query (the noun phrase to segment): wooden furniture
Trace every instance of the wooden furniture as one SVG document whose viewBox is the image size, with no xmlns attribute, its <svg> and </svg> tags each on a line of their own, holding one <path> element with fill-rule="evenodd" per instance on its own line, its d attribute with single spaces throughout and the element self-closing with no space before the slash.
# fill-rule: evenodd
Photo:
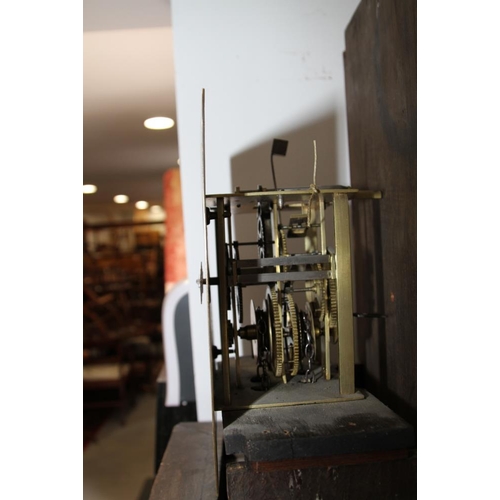
<svg viewBox="0 0 500 500">
<path fill-rule="evenodd" d="M 116 407 L 122 409 L 122 418 L 129 401 L 130 364 L 118 362 L 102 362 L 94 364 L 84 364 L 83 370 L 84 409 L 110 407 Z M 99 396 L 87 400 L 86 396 L 91 392 Z"/>
<path fill-rule="evenodd" d="M 162 357 L 161 330 L 161 304 L 163 297 L 162 286 L 152 287 L 150 278 L 155 276 L 155 269 L 149 269 L 143 254 L 149 250 L 143 248 L 142 253 L 130 254 L 121 254 L 116 251 L 90 254 L 84 253 L 83 305 L 84 391 L 84 404 L 86 408 L 98 406 L 117 406 L 124 408 L 135 385 L 152 386 Z M 90 393 L 97 396 L 96 400 L 87 401 Z M 114 391 L 114 396 L 111 401 L 105 399 L 105 395 L 112 395 Z"/>
<path fill-rule="evenodd" d="M 104 335 L 100 338 L 84 339 L 83 350 L 84 355 L 82 372 L 83 380 L 83 409 L 102 408 L 120 408 L 122 422 L 123 422 L 126 409 L 131 399 L 131 383 L 132 367 L 124 355 L 124 341 L 115 335 Z M 100 326 L 105 329 L 105 322 Z"/>
<path fill-rule="evenodd" d="M 346 30 L 345 70 L 351 177 L 351 184 L 359 189 L 383 191 L 383 199 L 375 204 L 369 201 L 353 204 L 353 238 L 356 278 L 356 311 L 382 314 L 385 319 L 361 318 L 357 321 L 358 356 L 364 365 L 368 392 L 365 400 L 340 403 L 311 405 L 305 410 L 297 407 L 247 411 L 244 415 L 224 415 L 226 451 L 235 457 L 225 465 L 228 499 L 332 498 L 407 499 L 416 498 L 416 457 L 414 431 L 399 416 L 416 426 L 416 46 L 416 0 L 362 0 Z M 200 463 L 194 484 L 179 484 L 193 466 L 192 458 L 172 462 L 175 455 L 192 453 L 186 437 L 180 440 L 185 446 L 184 450 L 167 447 L 173 489 L 157 489 L 153 498 L 206 498 L 204 490 L 188 490 L 197 486 L 207 471 Z M 207 423 L 207 435 L 191 446 L 210 447 L 209 427 Z M 210 461 L 210 452 L 205 450 L 206 461 Z M 221 495 L 226 490 L 221 481 Z M 313 420 L 322 415 L 321 422 Z"/>
<path fill-rule="evenodd" d="M 377 203 L 361 201 L 353 205 L 353 238 L 356 299 L 355 310 L 380 313 L 386 316 L 385 320 L 357 319 L 357 334 L 358 358 L 365 366 L 367 384 L 366 388 L 415 427 L 417 420 L 417 308 L 416 239 L 417 121 L 416 0 L 362 0 L 345 32 L 345 73 L 351 184 L 361 189 L 381 189 L 384 197 Z"/>
<path fill-rule="evenodd" d="M 227 487 L 230 492 L 228 500 L 245 499 L 274 500 L 287 499 L 313 500 L 322 499 L 398 499 L 407 500 L 416 498 L 415 488 L 407 477 L 416 477 L 416 456 L 411 456 L 386 460 L 374 460 L 374 456 L 354 456 L 344 461 L 333 461 L 322 466 L 290 465 L 264 471 L 253 470 L 243 463 L 230 464 L 227 469 Z"/>
<path fill-rule="evenodd" d="M 167 388 L 167 382 L 165 366 L 164 365 L 157 379 L 157 398 L 155 442 L 155 474 L 159 470 L 161 462 L 174 427 L 181 422 L 196 422 L 197 418 L 196 409 L 196 402 L 192 401 L 185 401 L 184 404 L 177 407 L 166 407 L 165 400 Z"/>
<path fill-rule="evenodd" d="M 391 498 L 416 499 L 416 465 L 414 433 L 412 427 L 368 392 L 362 391 L 366 399 L 346 402 L 247 410 L 243 412 L 223 412 L 225 452 L 233 458 L 228 458 L 226 469 L 227 493 L 229 500 L 244 498 L 261 500 L 298 498 L 306 500 L 314 500 L 318 498 L 369 498 L 375 500 Z"/>
<path fill-rule="evenodd" d="M 362 0 L 346 30 L 345 70 L 351 179 L 351 185 L 359 189 L 384 192 L 379 203 L 361 200 L 353 205 L 353 239 L 356 279 L 356 311 L 383 315 L 385 319 L 361 318 L 356 322 L 358 357 L 365 366 L 367 389 L 412 425 L 416 425 L 416 86 L 416 1 Z M 243 416 L 236 434 L 231 424 L 225 427 L 226 452 L 242 452 L 246 460 L 226 465 L 228 498 L 302 498 L 368 498 L 373 499 L 416 498 L 416 455 L 410 426 L 404 432 L 406 444 L 394 445 L 402 436 L 394 420 L 365 408 L 359 420 L 353 414 L 344 419 L 337 416 L 355 405 L 363 405 L 362 401 L 334 404 L 329 411 L 331 421 L 319 428 L 296 408 L 287 415 L 284 409 L 279 409 L 280 417 L 273 418 L 270 410 L 260 415 L 251 410 Z M 321 414 L 323 404 L 310 408 L 311 415 Z"/>
<path fill-rule="evenodd" d="M 162 460 L 152 488 L 150 500 L 164 500 L 168 499 L 185 500 L 214 500 L 223 499 L 225 489 L 222 484 L 220 498 L 216 492 L 212 445 L 212 423 L 185 422 L 175 426 L 170 440 Z M 218 432 L 219 440 L 218 447 L 221 451 L 222 445 L 221 437 L 222 431 L 220 427 Z"/>
<path fill-rule="evenodd" d="M 316 412 L 311 413 L 306 406 L 247 411 L 243 416 L 225 414 L 226 423 L 225 440 L 226 450 L 231 456 L 222 455 L 222 428 L 218 428 L 219 460 L 224 460 L 219 469 L 224 471 L 220 479 L 220 496 L 216 495 L 212 445 L 212 423 L 181 423 L 175 426 L 155 479 L 149 500 L 163 500 L 173 498 L 180 500 L 250 499 L 266 500 L 292 499 L 311 500 L 331 498 L 408 499 L 416 498 L 416 455 L 411 446 L 414 438 L 412 428 L 368 393 L 364 406 L 356 408 L 362 402 L 355 401 L 344 404 L 317 405 Z M 326 425 L 319 421 L 329 414 Z"/>
<path fill-rule="evenodd" d="M 163 222 L 123 222 L 89 225 L 84 223 L 84 285 L 99 289 L 100 293 L 113 293 L 122 312 L 129 320 L 139 318 L 145 321 L 161 322 L 160 311 L 164 294 L 163 257 L 162 227 L 154 230 L 155 225 L 163 226 Z"/>
<path fill-rule="evenodd" d="M 94 287 L 84 283 L 84 302 L 83 306 L 84 318 L 83 361 L 83 399 L 84 409 L 108 407 L 116 407 L 122 410 L 121 414 L 123 420 L 125 410 L 132 398 L 134 381 L 137 370 L 137 358 L 141 348 L 147 350 L 150 346 L 148 334 L 155 325 L 135 324 L 129 320 L 121 307 L 116 293 L 97 293 Z M 150 364 L 146 363 L 146 372 Z"/>
</svg>

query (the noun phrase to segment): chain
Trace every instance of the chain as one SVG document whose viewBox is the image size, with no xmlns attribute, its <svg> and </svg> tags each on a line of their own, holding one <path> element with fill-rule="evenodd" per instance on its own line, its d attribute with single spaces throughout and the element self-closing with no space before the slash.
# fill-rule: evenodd
<svg viewBox="0 0 500 500">
<path fill-rule="evenodd" d="M 257 377 L 259 377 L 261 382 L 261 386 L 264 391 L 268 390 L 270 386 L 270 378 L 268 372 L 268 364 L 267 357 L 268 351 L 265 347 L 262 351 L 258 361 L 257 370 Z"/>
<path fill-rule="evenodd" d="M 306 332 L 307 334 L 307 342 L 305 346 L 304 352 L 307 359 L 308 367 L 305 374 L 304 378 L 302 380 L 303 383 L 315 383 L 316 381 L 315 374 L 312 368 L 312 362 L 315 356 L 315 350 L 314 346 L 313 339 L 310 332 Z"/>
<path fill-rule="evenodd" d="M 260 380 L 262 389 L 263 391 L 267 391 L 270 386 L 270 378 L 268 373 L 269 365 L 269 350 L 264 344 L 263 340 L 263 336 L 266 334 L 267 326 L 260 316 L 257 322 L 257 326 L 259 341 L 260 346 L 258 351 L 257 372 L 257 376 Z"/>
</svg>

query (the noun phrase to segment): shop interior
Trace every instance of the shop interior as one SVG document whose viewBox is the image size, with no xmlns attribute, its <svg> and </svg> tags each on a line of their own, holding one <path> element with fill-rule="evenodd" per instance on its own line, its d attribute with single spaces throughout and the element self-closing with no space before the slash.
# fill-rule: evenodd
<svg viewBox="0 0 500 500">
<path fill-rule="evenodd" d="M 208 345 L 207 290 L 202 287 L 206 259 L 203 220 L 205 194 L 272 187 L 275 173 L 281 188 L 318 185 L 350 187 L 384 192 L 380 208 L 371 209 L 363 199 L 351 218 L 353 248 L 367 251 L 354 256 L 355 311 L 368 314 L 355 320 L 354 355 L 357 388 L 369 391 L 406 423 L 411 446 L 405 441 L 405 453 L 383 450 L 382 472 L 374 472 L 381 455 L 356 456 L 354 465 L 381 490 L 369 498 L 385 498 L 388 491 L 405 498 L 416 498 L 416 453 L 413 441 L 416 424 L 416 26 L 416 2 L 410 1 L 402 9 L 397 1 L 347 0 L 343 1 L 234 3 L 174 0 L 83 2 L 83 499 L 88 500 L 135 500 L 173 498 L 164 492 L 177 486 L 167 470 L 168 447 L 177 424 L 203 425 L 183 441 L 190 444 L 200 431 L 200 454 L 221 412 L 213 418 L 210 372 L 213 354 Z M 257 498 L 256 481 L 248 459 L 234 459 L 232 466 L 238 485 L 228 486 L 224 474 L 217 478 L 220 497 L 208 492 L 214 467 L 174 471 L 203 498 Z M 285 466 L 288 496 L 270 496 L 265 498 L 316 498 Z M 339 498 L 365 498 L 356 479 L 337 482 Z M 255 216 L 233 234 L 244 242 L 255 238 Z M 198 454 L 191 457 L 188 444 L 179 448 L 179 463 L 210 463 Z M 173 369 L 190 380 L 175 397 Z M 289 148 L 273 157 L 276 140 L 286 142 Z M 327 468 L 344 475 L 343 462 L 332 461 Z M 332 476 L 318 475 L 318 482 L 333 488 Z M 243 489 L 243 496 L 231 496 L 231 487 Z M 175 498 L 195 498 L 192 489 Z M 250 303 L 250 293 L 244 288 L 242 297 Z M 181 348 L 180 333 L 190 342 Z M 401 467 L 399 477 L 390 467 Z"/>
</svg>

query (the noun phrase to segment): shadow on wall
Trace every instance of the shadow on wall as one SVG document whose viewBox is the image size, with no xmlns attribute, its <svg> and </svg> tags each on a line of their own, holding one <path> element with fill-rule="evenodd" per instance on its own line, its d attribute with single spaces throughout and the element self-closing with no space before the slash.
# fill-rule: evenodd
<svg viewBox="0 0 500 500">
<path fill-rule="evenodd" d="M 275 171 L 278 188 L 305 187 L 312 183 L 314 162 L 313 139 L 317 144 L 317 185 L 329 185 L 339 183 L 339 167 L 337 158 L 336 127 L 337 117 L 332 114 L 323 117 L 317 121 L 305 125 L 300 128 L 277 131 L 273 136 L 233 157 L 231 161 L 231 169 L 233 185 L 233 191 L 237 186 L 242 190 L 254 190 L 259 185 L 269 189 L 273 188 L 273 183 L 270 158 L 273 140 L 277 138 L 289 141 L 286 157 L 275 156 L 274 161 Z"/>
<path fill-rule="evenodd" d="M 278 188 L 289 188 L 308 187 L 313 182 L 314 156 L 313 139 L 317 143 L 317 170 L 316 185 L 338 185 L 341 178 L 347 178 L 348 165 L 343 166 L 345 170 L 343 176 L 338 163 L 337 126 L 337 117 L 332 113 L 300 128 L 278 131 L 266 140 L 233 157 L 231 161 L 232 185 L 233 191 L 238 187 L 243 191 L 257 189 L 259 185 L 267 189 L 274 189 L 271 165 L 271 154 L 274 138 L 288 141 L 286 156 L 274 156 L 274 169 Z M 234 228 L 233 239 L 239 242 L 256 242 L 258 238 L 256 214 L 237 214 Z M 250 301 L 254 302 L 255 307 L 261 306 L 265 293 L 266 286 L 251 286 L 243 289 L 243 323 L 247 324 L 249 320 Z M 257 244 L 249 246 L 240 246 L 240 259 L 253 259 L 258 258 Z M 303 242 L 300 238 L 288 241 L 288 248 L 291 253 L 304 252 L 303 248 L 296 247 Z M 249 354 L 249 346 L 244 346 L 245 354 Z M 331 242 L 331 235 L 327 234 L 327 239 Z"/>
<path fill-rule="evenodd" d="M 313 139 L 317 142 L 317 186 L 339 184 L 339 179 L 348 177 L 341 175 L 337 157 L 336 127 L 337 117 L 333 114 L 329 114 L 316 121 L 297 129 L 278 131 L 272 137 L 235 156 L 231 160 L 232 185 L 233 191 L 238 187 L 242 190 L 255 190 L 260 185 L 268 189 L 274 189 L 271 165 L 271 153 L 274 138 L 288 141 L 286 156 L 274 156 L 274 165 L 276 180 L 278 188 L 289 188 L 308 187 L 313 181 L 314 155 Z M 233 238 L 241 242 L 257 241 L 256 214 L 242 214 L 237 216 L 238 220 Z M 241 258 L 258 258 L 256 247 L 241 247 Z M 344 165 L 346 172 L 348 166 Z"/>
</svg>

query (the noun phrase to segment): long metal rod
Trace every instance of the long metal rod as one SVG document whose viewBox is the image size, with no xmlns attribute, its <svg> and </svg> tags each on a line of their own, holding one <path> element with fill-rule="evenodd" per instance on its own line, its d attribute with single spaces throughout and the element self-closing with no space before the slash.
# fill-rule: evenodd
<svg viewBox="0 0 500 500">
<path fill-rule="evenodd" d="M 313 264 L 327 264 L 331 261 L 329 255 L 309 254 L 303 254 L 301 255 L 285 256 L 279 257 L 256 259 L 246 259 L 237 261 L 237 268 L 259 268 L 269 266 L 285 265 L 290 266 L 290 265 Z"/>
<path fill-rule="evenodd" d="M 259 242 L 258 241 L 242 242 L 238 241 L 237 244 L 239 246 L 254 246 L 258 245 Z"/>
<path fill-rule="evenodd" d="M 261 191 L 253 190 L 241 190 L 229 193 L 212 194 L 208 194 L 206 198 L 213 199 L 222 196 L 225 198 L 252 197 L 258 197 L 264 200 L 270 200 L 274 196 L 280 196 L 287 197 L 297 195 L 304 195 L 309 199 L 311 192 L 309 187 L 305 187 L 303 188 L 288 188 L 276 190 L 265 190 Z M 381 198 L 381 191 L 375 191 L 361 190 L 354 188 L 346 188 L 348 187 L 339 188 L 321 187 L 321 192 L 328 195 L 335 194 L 347 194 L 352 197 L 366 196 L 372 198 Z"/>
<path fill-rule="evenodd" d="M 320 280 L 329 279 L 331 275 L 330 271 L 299 271 L 297 272 L 267 273 L 251 274 L 243 274 L 238 276 L 238 283 L 245 285 L 259 284 L 270 283 L 278 281 L 293 281 Z"/>
<path fill-rule="evenodd" d="M 293 225 L 280 225 L 281 229 L 303 229 L 305 230 L 306 228 L 301 227 L 303 226 Z M 320 227 L 320 224 L 316 223 L 311 223 L 313 224 L 309 224 L 308 227 Z M 303 205 L 299 205 L 298 208 L 299 208 Z"/>
<path fill-rule="evenodd" d="M 292 286 L 290 287 L 288 287 L 285 289 L 286 293 L 295 293 L 302 292 L 315 291 L 317 290 L 316 286 L 307 287 L 295 288 Z"/>
</svg>

